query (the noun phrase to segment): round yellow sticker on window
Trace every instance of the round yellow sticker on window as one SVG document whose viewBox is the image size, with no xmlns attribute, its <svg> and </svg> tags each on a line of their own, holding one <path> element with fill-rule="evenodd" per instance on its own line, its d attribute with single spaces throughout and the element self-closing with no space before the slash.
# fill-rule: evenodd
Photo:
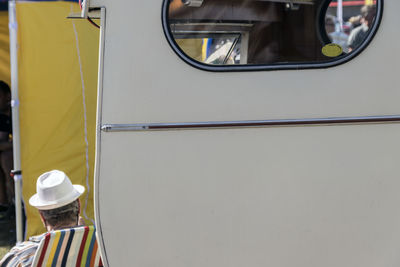
<svg viewBox="0 0 400 267">
<path fill-rule="evenodd" d="M 328 57 L 336 57 L 342 54 L 343 50 L 341 46 L 337 44 L 333 43 L 332 43 L 325 45 L 322 49 L 322 54 Z"/>
</svg>

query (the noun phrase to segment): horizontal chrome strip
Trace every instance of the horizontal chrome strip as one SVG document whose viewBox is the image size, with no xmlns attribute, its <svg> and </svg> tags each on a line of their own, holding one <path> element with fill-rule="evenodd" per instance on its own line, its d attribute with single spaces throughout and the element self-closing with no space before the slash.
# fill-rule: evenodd
<svg viewBox="0 0 400 267">
<path fill-rule="evenodd" d="M 138 131 L 172 130 L 208 129 L 229 128 L 248 128 L 252 127 L 293 126 L 321 125 L 344 124 L 354 124 L 377 123 L 391 123 L 400 122 L 400 115 L 392 115 L 388 116 L 376 116 L 354 117 L 314 118 L 316 119 L 288 119 L 266 120 L 231 121 L 211 122 L 174 123 L 160 123 L 138 124 L 104 124 L 101 128 L 102 131 L 107 132 Z"/>
</svg>

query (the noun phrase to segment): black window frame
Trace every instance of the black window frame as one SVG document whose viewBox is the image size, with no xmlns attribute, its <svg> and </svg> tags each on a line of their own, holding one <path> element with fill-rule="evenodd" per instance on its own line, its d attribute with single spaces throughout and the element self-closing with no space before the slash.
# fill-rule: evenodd
<svg viewBox="0 0 400 267">
<path fill-rule="evenodd" d="M 334 67 L 348 62 L 355 58 L 367 48 L 375 36 L 380 26 L 383 15 L 384 0 L 376 0 L 376 15 L 373 27 L 372 27 L 363 43 L 350 53 L 342 55 L 325 62 L 311 63 L 304 62 L 302 63 L 284 63 L 237 65 L 210 65 L 199 62 L 186 55 L 176 42 L 171 31 L 170 30 L 168 20 L 168 13 L 170 0 L 163 0 L 162 5 L 162 25 L 165 37 L 174 52 L 185 62 L 191 66 L 201 70 L 212 72 L 234 72 L 257 71 L 286 70 L 320 69 L 324 69 Z M 328 43 L 328 39 L 324 30 L 321 29 L 321 25 L 324 25 L 325 17 L 326 12 L 331 1 L 326 1 L 320 8 L 317 15 L 317 24 L 319 35 L 323 43 Z"/>
</svg>

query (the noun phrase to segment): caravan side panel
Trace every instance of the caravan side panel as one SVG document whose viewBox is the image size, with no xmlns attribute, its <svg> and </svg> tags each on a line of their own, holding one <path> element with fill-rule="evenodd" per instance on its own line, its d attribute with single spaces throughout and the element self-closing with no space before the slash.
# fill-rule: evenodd
<svg viewBox="0 0 400 267">
<path fill-rule="evenodd" d="M 301 70 L 216 72 L 200 70 L 186 63 L 173 51 L 164 34 L 161 13 L 163 1 L 113 1 L 96 1 L 97 5 L 105 7 L 104 71 L 100 73 L 102 82 L 99 111 L 96 186 L 96 214 L 104 260 L 110 266 L 163 266 L 167 267 L 244 266 L 310 267 L 397 266 L 400 262 L 399 250 L 400 230 L 399 193 L 400 123 L 367 124 L 363 123 L 260 127 L 209 128 L 151 131 L 144 127 L 137 127 L 127 131 L 112 131 L 104 125 L 147 125 L 220 122 L 239 122 L 257 120 L 275 120 L 349 118 L 373 116 L 400 115 L 398 69 L 400 54 L 395 48 L 400 46 L 398 31 L 400 2 L 387 0 L 380 28 L 368 47 L 352 60 L 336 67 Z"/>
</svg>

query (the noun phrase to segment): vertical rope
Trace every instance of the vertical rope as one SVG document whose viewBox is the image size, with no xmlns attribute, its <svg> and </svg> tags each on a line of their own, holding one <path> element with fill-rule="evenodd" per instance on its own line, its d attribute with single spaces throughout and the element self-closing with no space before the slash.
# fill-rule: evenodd
<svg viewBox="0 0 400 267">
<path fill-rule="evenodd" d="M 87 190 L 83 211 L 84 218 L 91 221 L 94 225 L 94 223 L 93 219 L 89 219 L 86 212 L 88 203 L 88 199 L 89 195 L 91 192 L 89 181 L 89 145 L 88 141 L 87 120 L 87 110 L 86 106 L 85 89 L 84 78 L 83 74 L 82 63 L 80 54 L 79 43 L 78 35 L 75 24 L 74 20 L 72 20 L 72 23 L 76 41 L 76 45 L 77 53 L 79 64 L 81 80 L 82 88 L 82 96 L 84 115 L 84 130 L 85 146 L 86 168 L 86 186 Z M 71 5 L 71 13 L 73 10 L 73 5 Z"/>
</svg>

